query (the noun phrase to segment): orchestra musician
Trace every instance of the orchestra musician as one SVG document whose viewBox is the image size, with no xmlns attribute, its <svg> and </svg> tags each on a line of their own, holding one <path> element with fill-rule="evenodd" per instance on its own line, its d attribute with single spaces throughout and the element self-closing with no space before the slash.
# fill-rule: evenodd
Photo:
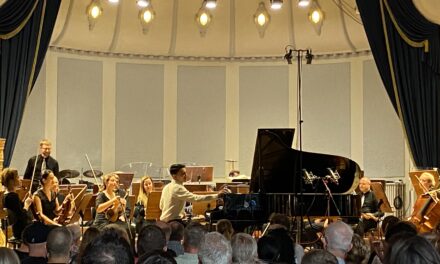
<svg viewBox="0 0 440 264">
<path fill-rule="evenodd" d="M 52 171 L 55 176 L 58 177 L 59 171 L 59 166 L 57 160 L 50 156 L 51 150 L 52 145 L 50 141 L 46 139 L 40 140 L 40 146 L 39 155 L 31 157 L 28 162 L 24 175 L 23 179 L 32 179 L 33 174 L 34 176 L 31 189 L 32 193 L 37 190 L 41 177 L 43 171 L 47 169 Z"/>
<path fill-rule="evenodd" d="M 231 191 L 225 188 L 224 188 L 217 193 L 217 194 L 199 195 L 194 194 L 188 191 L 183 184 L 186 180 L 186 170 L 185 165 L 181 164 L 172 164 L 169 170 L 172 177 L 172 181 L 164 187 L 161 197 L 159 206 L 162 211 L 160 218 L 160 220 L 165 222 L 176 221 L 182 222 L 185 217 L 184 207 L 186 202 L 205 201 L 214 200 L 222 197 L 226 193 Z"/>
<path fill-rule="evenodd" d="M 57 216 L 57 212 L 61 210 L 58 200 L 54 191 L 53 190 L 55 174 L 50 170 L 43 170 L 40 181 L 42 188 L 39 189 L 34 193 L 33 198 L 36 207 L 36 211 L 39 215 L 39 217 L 45 224 L 50 225 L 55 225 L 59 226 L 61 225 L 54 220 Z"/>
<path fill-rule="evenodd" d="M 121 225 L 125 228 L 126 226 L 124 213 L 126 208 L 126 201 L 125 197 L 120 197 L 115 193 L 119 188 L 119 178 L 117 174 L 113 173 L 110 173 L 103 176 L 104 189 L 97 194 L 95 207 L 96 209 L 96 214 L 93 226 L 101 229 L 110 223 L 115 223 Z"/>
<path fill-rule="evenodd" d="M 424 192 L 430 191 L 434 189 L 435 185 L 435 181 L 434 177 L 431 173 L 427 172 L 425 172 L 420 175 L 419 180 L 422 188 Z"/>
<path fill-rule="evenodd" d="M 362 236 L 364 232 L 370 230 L 368 229 L 376 228 L 378 223 L 379 218 L 385 214 L 380 211 L 379 204 L 374 193 L 371 189 L 371 182 L 369 178 L 364 177 L 359 180 L 359 189 L 362 195 L 361 200 L 361 218 L 355 231 Z"/>
<path fill-rule="evenodd" d="M 12 224 L 12 229 L 14 237 L 20 239 L 22 232 L 27 225 L 31 223 L 32 217 L 28 209 L 31 205 L 33 201 L 31 196 L 26 195 L 24 202 L 19 199 L 19 196 L 16 191 L 20 187 L 19 178 L 17 170 L 10 168 L 5 168 L 1 174 L 2 183 L 5 188 L 3 203 L 4 207 L 8 209 L 8 216 L 9 220 Z"/>
<path fill-rule="evenodd" d="M 141 178 L 139 194 L 137 201 L 135 205 L 134 214 L 134 220 L 136 227 L 136 232 L 139 233 L 139 232 L 145 223 L 146 221 L 146 212 L 148 201 L 149 196 L 153 189 L 153 181 L 151 177 L 149 176 L 144 176 Z"/>
</svg>

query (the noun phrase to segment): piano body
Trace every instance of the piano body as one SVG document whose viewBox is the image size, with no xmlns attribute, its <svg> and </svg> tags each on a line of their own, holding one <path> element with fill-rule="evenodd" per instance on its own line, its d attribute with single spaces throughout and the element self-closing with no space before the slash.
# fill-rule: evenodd
<svg viewBox="0 0 440 264">
<path fill-rule="evenodd" d="M 350 159 L 340 156 L 299 151 L 292 148 L 294 129 L 259 129 L 257 139 L 250 185 L 251 194 L 246 198 L 246 194 L 234 195 L 225 199 L 226 216 L 231 215 L 230 211 L 240 210 L 239 206 L 247 201 L 253 201 L 253 210 L 259 212 L 251 215 L 252 219 L 259 222 L 267 221 L 268 216 L 272 213 L 281 213 L 294 217 L 338 217 L 352 219 L 360 219 L 360 196 L 352 194 L 357 187 L 361 173 L 359 165 Z M 324 183 L 325 181 L 332 195 L 330 196 Z M 237 219 L 237 214 L 233 214 L 233 219 Z M 240 195 L 245 197 L 240 199 Z M 249 212 L 249 207 L 245 209 Z"/>
</svg>

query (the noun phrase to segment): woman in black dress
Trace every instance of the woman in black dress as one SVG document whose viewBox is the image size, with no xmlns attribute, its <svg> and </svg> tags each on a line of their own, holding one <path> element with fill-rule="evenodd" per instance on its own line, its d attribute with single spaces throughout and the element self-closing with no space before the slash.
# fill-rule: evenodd
<svg viewBox="0 0 440 264">
<path fill-rule="evenodd" d="M 117 190 L 119 186 L 118 185 L 119 179 L 118 175 L 114 173 L 103 175 L 104 190 L 103 190 L 97 194 L 95 207 L 96 209 L 96 214 L 93 226 L 101 229 L 110 223 L 115 223 L 121 225 L 125 228 L 126 227 L 125 218 L 124 214 L 126 206 L 126 202 L 125 197 L 121 197 L 115 194 L 115 190 Z M 112 216 L 116 214 L 115 218 Z"/>
<path fill-rule="evenodd" d="M 57 212 L 61 209 L 57 198 L 55 193 L 53 190 L 54 180 L 55 176 L 51 170 L 45 170 L 42 174 L 40 181 L 42 188 L 41 188 L 35 192 L 33 198 L 36 209 L 37 214 L 38 214 L 41 221 L 47 225 L 54 225 L 59 226 L 61 225 L 54 220 L 57 216 Z"/>
<path fill-rule="evenodd" d="M 149 176 L 145 176 L 141 178 L 140 187 L 139 193 L 137 201 L 135 205 L 134 214 L 134 220 L 136 227 L 136 232 L 139 233 L 141 229 L 146 223 L 146 216 L 147 212 L 146 212 L 148 201 L 149 196 L 153 189 L 153 182 L 151 177 Z"/>
<path fill-rule="evenodd" d="M 23 203 L 19 198 L 19 196 L 16 191 L 20 184 L 17 170 L 9 168 L 5 168 L 1 174 L 2 183 L 6 190 L 4 194 L 3 203 L 4 207 L 8 209 L 9 219 L 10 224 L 12 224 L 12 228 L 14 237 L 21 240 L 21 234 L 23 230 L 27 225 L 31 223 L 32 216 L 28 210 L 32 202 L 32 197 L 27 197 Z"/>
</svg>

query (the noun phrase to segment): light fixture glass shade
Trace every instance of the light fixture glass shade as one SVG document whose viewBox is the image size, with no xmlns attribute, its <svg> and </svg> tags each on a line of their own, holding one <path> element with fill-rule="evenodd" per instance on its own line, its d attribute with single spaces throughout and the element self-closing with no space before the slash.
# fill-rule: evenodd
<svg viewBox="0 0 440 264">
<path fill-rule="evenodd" d="M 298 6 L 301 7 L 306 7 L 310 5 L 310 0 L 298 0 Z"/>
<path fill-rule="evenodd" d="M 86 9 L 86 14 L 88 19 L 89 25 L 89 30 L 93 30 L 94 27 L 98 18 L 102 15 L 103 9 L 99 0 L 92 0 Z"/>
<path fill-rule="evenodd" d="M 197 25 L 199 29 L 200 34 L 203 38 L 206 34 L 207 30 L 210 25 L 212 21 L 212 15 L 205 5 L 203 5 L 196 14 L 195 19 Z"/>
<path fill-rule="evenodd" d="M 151 1 L 148 6 L 141 9 L 139 12 L 138 18 L 139 18 L 142 27 L 143 33 L 143 34 L 147 34 L 150 27 L 154 19 L 156 14 L 151 3 Z"/>
<path fill-rule="evenodd" d="M 150 2 L 148 1 L 150 0 L 137 0 L 136 2 L 137 6 L 142 7 L 140 8 L 146 7 L 148 6 Z"/>
<path fill-rule="evenodd" d="M 271 5 L 271 9 L 277 10 L 281 9 L 282 5 L 283 5 L 283 1 L 281 0 L 270 0 Z"/>
<path fill-rule="evenodd" d="M 260 2 L 258 7 L 254 15 L 254 22 L 257 27 L 257 29 L 261 38 L 263 38 L 266 30 L 271 20 L 270 15 L 267 10 L 265 6 L 264 2 Z"/>
<path fill-rule="evenodd" d="M 319 3 L 317 1 L 313 1 L 311 4 L 308 14 L 308 18 L 309 20 L 312 24 L 317 34 L 320 35 L 323 24 L 325 18 L 325 14 L 324 13 L 320 7 Z"/>
<path fill-rule="evenodd" d="M 216 0 L 204 0 L 204 5 L 207 7 L 205 8 L 212 9 L 216 8 L 217 4 Z"/>
<path fill-rule="evenodd" d="M 109 0 L 107 1 L 113 4 L 115 4 L 119 3 L 119 0 Z"/>
</svg>

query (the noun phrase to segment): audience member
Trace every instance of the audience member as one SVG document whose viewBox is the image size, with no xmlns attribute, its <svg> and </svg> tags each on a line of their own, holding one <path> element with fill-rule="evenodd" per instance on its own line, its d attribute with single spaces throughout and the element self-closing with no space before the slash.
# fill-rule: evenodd
<svg viewBox="0 0 440 264">
<path fill-rule="evenodd" d="M 22 232 L 21 237 L 22 242 L 19 247 L 20 248 L 14 249 L 15 252 L 18 256 L 20 260 L 21 261 L 28 257 L 29 257 L 29 247 L 24 238 L 23 237 L 24 232 Z"/>
<path fill-rule="evenodd" d="M 361 236 L 357 234 L 353 234 L 352 243 L 352 248 L 348 253 L 346 259 L 346 263 L 355 264 L 365 264 L 368 262 L 370 254 L 370 248 L 369 246 Z"/>
<path fill-rule="evenodd" d="M 413 236 L 409 237 L 403 238 L 397 240 L 392 246 L 388 252 L 388 254 L 385 259 L 385 264 L 431 264 L 440 263 L 440 255 L 430 243 L 424 238 L 420 236 Z"/>
<path fill-rule="evenodd" d="M 81 258 L 81 264 L 134 264 L 134 255 L 133 255 L 129 244 L 126 239 L 119 234 L 110 230 L 106 231 L 108 232 L 103 232 L 99 235 L 87 245 Z"/>
<path fill-rule="evenodd" d="M 339 264 L 345 264 L 345 260 L 347 253 L 352 249 L 352 243 L 353 231 L 351 227 L 342 221 L 338 221 L 330 224 L 325 231 L 324 237 L 324 241 L 323 241 L 325 249 L 337 257 Z"/>
<path fill-rule="evenodd" d="M 138 260 L 137 264 L 176 264 L 176 263 L 175 259 L 168 253 L 163 251 L 158 250 L 160 251 L 155 251 L 142 255 Z"/>
<path fill-rule="evenodd" d="M 232 250 L 230 242 L 221 234 L 217 232 L 206 233 L 203 243 L 201 245 L 199 252 L 199 259 L 202 264 L 230 264 L 232 261 Z"/>
<path fill-rule="evenodd" d="M 71 263 L 76 259 L 79 252 L 79 250 L 81 242 L 81 229 L 79 225 L 75 224 L 71 224 L 65 227 L 67 227 L 67 228 L 70 232 L 72 236 L 72 241 L 73 239 L 72 245 L 70 251 L 70 263 Z"/>
<path fill-rule="evenodd" d="M 47 239 L 47 244 L 46 244 L 48 256 L 48 263 L 69 263 L 70 257 L 70 251 L 72 244 L 73 240 L 72 235 L 69 230 L 65 227 L 56 227 L 49 232 Z"/>
<path fill-rule="evenodd" d="M 49 226 L 45 225 L 40 222 L 34 222 L 26 227 L 23 231 L 23 237 L 24 243 L 28 244 L 29 250 L 29 257 L 22 260 L 22 264 L 28 264 L 26 263 L 32 264 L 47 263 L 47 258 L 46 260 L 47 255 L 46 244 L 48 235 L 50 230 Z"/>
<path fill-rule="evenodd" d="M 184 254 L 176 257 L 175 259 L 178 264 L 199 264 L 198 253 L 200 248 L 205 238 L 206 231 L 202 225 L 198 224 L 190 224 L 184 229 L 183 242 Z"/>
<path fill-rule="evenodd" d="M 11 249 L 3 247 L 0 247 L 0 264 L 20 264 L 20 260 L 16 253 Z"/>
<path fill-rule="evenodd" d="M 234 230 L 231 222 L 227 219 L 222 219 L 218 221 L 216 225 L 216 231 L 223 235 L 229 240 L 231 240 L 234 233 Z"/>
<path fill-rule="evenodd" d="M 279 241 L 275 238 L 271 236 L 263 236 L 258 240 L 257 244 L 258 258 L 268 263 L 275 263 L 279 262 L 281 246 Z M 291 263 L 293 262 L 288 262 Z"/>
<path fill-rule="evenodd" d="M 165 252 L 167 249 L 166 244 L 166 240 L 165 235 L 161 228 L 155 225 L 147 225 L 142 228 L 139 234 L 137 244 L 137 253 L 139 257 L 150 252 L 157 250 L 161 250 Z"/>
<path fill-rule="evenodd" d="M 184 251 L 182 243 L 184 230 L 184 226 L 179 222 L 177 221 L 173 221 L 168 224 L 171 230 L 171 232 L 169 240 L 167 244 L 167 248 L 175 253 L 176 257 L 177 256 L 184 254 Z"/>
<path fill-rule="evenodd" d="M 247 264 L 254 263 L 258 260 L 257 249 L 257 243 L 253 237 L 248 234 L 244 233 L 238 233 L 233 236 L 231 241 L 232 253 L 232 259 L 233 263 Z"/>
<path fill-rule="evenodd" d="M 167 222 L 160 221 L 156 221 L 155 225 L 159 227 L 164 232 L 167 243 L 170 239 L 171 233 L 171 228 Z"/>
<path fill-rule="evenodd" d="M 98 228 L 94 227 L 89 227 L 84 233 L 81 242 L 75 263 L 80 263 L 80 260 L 82 256 L 87 245 L 93 240 L 100 234 L 100 230 Z"/>
<path fill-rule="evenodd" d="M 338 262 L 337 258 L 332 254 L 326 250 L 318 249 L 317 250 L 313 250 L 306 253 L 302 259 L 302 260 L 301 264 L 337 264 Z"/>
</svg>

